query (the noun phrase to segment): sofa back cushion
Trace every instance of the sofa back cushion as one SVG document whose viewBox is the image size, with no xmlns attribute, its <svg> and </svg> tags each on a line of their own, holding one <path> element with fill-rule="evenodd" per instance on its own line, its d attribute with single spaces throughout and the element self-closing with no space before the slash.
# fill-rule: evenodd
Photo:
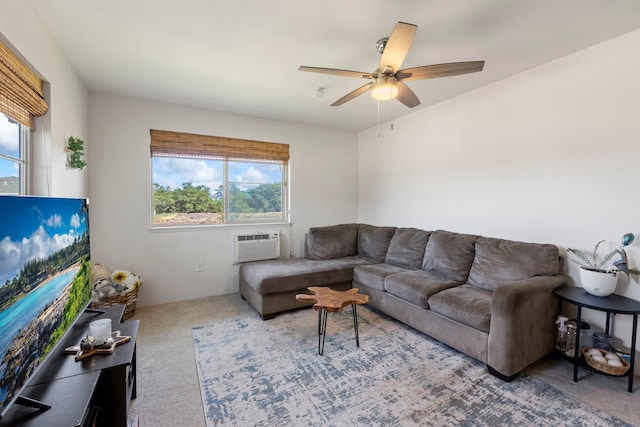
<svg viewBox="0 0 640 427">
<path fill-rule="evenodd" d="M 359 226 L 357 242 L 357 252 L 359 256 L 380 262 L 384 262 L 391 240 L 397 228 L 395 227 L 380 227 L 364 224 L 360 224 Z"/>
<path fill-rule="evenodd" d="M 549 244 L 541 244 L 520 242 L 493 238 L 481 237 L 476 242 L 475 256 L 469 277 L 470 284 L 492 291 L 499 285 L 527 279 L 535 276 L 554 275 L 558 274 L 560 270 L 559 250 L 556 246 Z"/>
<path fill-rule="evenodd" d="M 465 283 L 467 279 L 474 259 L 475 247 L 475 242 L 478 236 L 438 230 L 431 233 L 427 244 L 422 268 L 426 271 L 434 272 L 447 279 L 453 280 L 459 283 Z"/>
<path fill-rule="evenodd" d="M 429 238 L 430 232 L 413 228 L 398 228 L 395 232 L 391 240 L 384 262 L 396 266 L 411 269 L 420 269 L 424 258 L 425 249 Z"/>
<path fill-rule="evenodd" d="M 358 224 L 352 223 L 321 227 L 314 227 L 309 229 L 305 243 L 305 258 L 314 260 L 325 259 L 331 259 L 357 255 L 358 245 Z"/>
</svg>

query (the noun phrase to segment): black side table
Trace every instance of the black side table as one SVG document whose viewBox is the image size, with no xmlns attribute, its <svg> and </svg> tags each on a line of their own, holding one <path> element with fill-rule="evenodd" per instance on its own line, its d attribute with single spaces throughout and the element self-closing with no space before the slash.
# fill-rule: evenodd
<svg viewBox="0 0 640 427">
<path fill-rule="evenodd" d="M 560 314 L 562 311 L 562 300 L 575 305 L 577 308 L 577 326 L 576 337 L 580 337 L 580 328 L 582 307 L 599 311 L 606 312 L 606 334 L 610 332 L 611 314 L 625 314 L 633 316 L 630 362 L 630 367 L 626 374 L 629 378 L 628 383 L 628 391 L 632 393 L 633 389 L 634 368 L 638 315 L 640 312 L 640 302 L 623 296 L 613 294 L 606 297 L 600 297 L 589 294 L 582 287 L 561 287 L 554 290 L 554 294 L 560 298 L 559 309 Z M 577 383 L 578 364 L 580 353 L 580 346 L 579 339 L 576 339 L 575 349 L 573 361 L 574 369 L 573 381 Z"/>
</svg>

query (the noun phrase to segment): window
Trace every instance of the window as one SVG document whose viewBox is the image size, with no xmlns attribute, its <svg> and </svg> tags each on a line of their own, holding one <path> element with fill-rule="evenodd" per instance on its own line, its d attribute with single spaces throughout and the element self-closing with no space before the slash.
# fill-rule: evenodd
<svg viewBox="0 0 640 427">
<path fill-rule="evenodd" d="M 289 153 L 289 146 L 285 144 L 151 130 L 151 150 L 153 197 L 152 227 L 223 224 L 284 222 L 288 220 L 287 207 L 287 172 Z"/>
<path fill-rule="evenodd" d="M 28 129 L 34 129 L 34 118 L 46 114 L 48 106 L 44 96 L 42 81 L 6 44 L 0 41 L 0 194 L 26 194 L 28 190 L 28 139 L 31 133 Z"/>
<path fill-rule="evenodd" d="M 26 167 L 27 163 L 27 140 L 29 133 L 26 127 L 8 117 L 0 112 L 0 194 L 5 194 L 18 195 L 27 193 L 27 187 L 26 183 L 27 179 Z"/>
</svg>

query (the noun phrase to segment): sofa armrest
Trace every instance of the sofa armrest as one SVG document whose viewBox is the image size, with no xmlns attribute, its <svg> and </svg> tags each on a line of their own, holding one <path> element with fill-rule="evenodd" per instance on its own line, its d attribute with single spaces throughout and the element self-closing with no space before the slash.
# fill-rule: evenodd
<svg viewBox="0 0 640 427">
<path fill-rule="evenodd" d="M 558 298 L 552 293 L 554 289 L 567 283 L 567 277 L 560 275 L 555 276 L 538 276 L 520 281 L 506 284 L 497 287 L 493 293 L 491 305 L 491 321 L 487 352 L 487 364 L 492 368 L 507 377 L 514 375 L 527 366 L 548 354 L 553 350 L 555 343 L 555 330 L 554 319 L 557 314 L 558 306 Z"/>
</svg>

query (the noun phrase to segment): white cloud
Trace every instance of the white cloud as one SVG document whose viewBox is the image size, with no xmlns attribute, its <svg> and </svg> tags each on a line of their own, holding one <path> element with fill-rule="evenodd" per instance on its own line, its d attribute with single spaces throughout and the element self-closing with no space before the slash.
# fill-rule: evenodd
<svg viewBox="0 0 640 427">
<path fill-rule="evenodd" d="M 76 213 L 75 213 L 71 216 L 70 225 L 73 229 L 76 229 L 80 227 L 80 216 Z"/>
<path fill-rule="evenodd" d="M 27 261 L 43 259 L 73 243 L 75 239 L 74 233 L 66 234 L 55 234 L 53 237 L 48 235 L 43 226 L 40 226 L 31 236 L 24 238 L 18 242 L 12 241 L 7 235 L 0 243 L 0 271 L 4 275 L 0 277 L 0 286 L 3 286 L 7 279 L 13 278 Z"/>
<path fill-rule="evenodd" d="M 265 182 L 269 179 L 266 174 L 252 166 L 246 170 L 236 176 L 237 181 L 242 182 Z"/>
<path fill-rule="evenodd" d="M 22 265 L 20 262 L 21 256 L 21 252 L 19 244 L 11 240 L 9 236 L 0 241 L 0 272 L 7 272 L 11 275 L 8 277 L 0 277 L 0 286 L 3 286 L 6 280 L 14 276 L 17 267 Z"/>
<path fill-rule="evenodd" d="M 7 119 L 0 113 L 0 151 L 6 154 L 8 152 L 16 152 L 18 147 L 17 143 L 18 139 L 18 126 L 15 124 L 9 123 Z"/>
<path fill-rule="evenodd" d="M 62 218 L 59 214 L 55 214 L 45 221 L 46 225 L 53 228 L 57 228 L 62 226 Z"/>
<path fill-rule="evenodd" d="M 222 184 L 222 173 L 221 166 L 218 171 L 214 166 L 217 162 L 208 162 L 204 160 L 164 158 L 158 158 L 154 160 L 153 173 L 155 183 L 172 188 L 181 188 L 183 183 L 190 182 L 195 186 L 200 185 L 205 185 L 212 191 Z"/>
</svg>

